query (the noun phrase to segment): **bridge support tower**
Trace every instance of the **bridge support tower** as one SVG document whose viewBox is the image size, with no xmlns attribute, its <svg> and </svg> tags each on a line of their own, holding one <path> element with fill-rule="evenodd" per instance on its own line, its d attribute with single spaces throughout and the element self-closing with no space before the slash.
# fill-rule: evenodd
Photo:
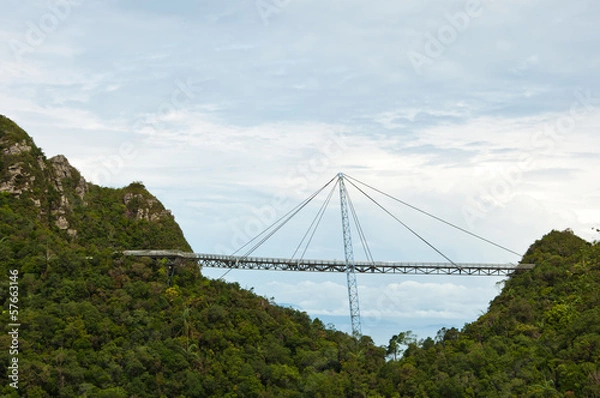
<svg viewBox="0 0 600 398">
<path fill-rule="evenodd" d="M 345 258 L 346 271 L 348 291 L 352 333 L 355 338 L 360 338 L 362 334 L 361 327 L 358 290 L 355 269 L 355 264 L 352 241 L 348 207 L 348 195 L 344 181 L 344 174 L 339 172 L 338 177 L 342 220 L 343 238 Z"/>
</svg>

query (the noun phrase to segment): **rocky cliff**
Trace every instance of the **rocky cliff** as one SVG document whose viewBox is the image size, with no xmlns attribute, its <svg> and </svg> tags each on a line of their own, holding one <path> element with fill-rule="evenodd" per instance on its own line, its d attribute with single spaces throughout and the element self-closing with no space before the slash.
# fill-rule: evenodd
<svg viewBox="0 0 600 398">
<path fill-rule="evenodd" d="M 46 225 L 64 234 L 72 240 L 80 239 L 83 234 L 84 239 L 102 240 L 103 234 L 113 237 L 114 245 L 120 245 L 116 237 L 122 235 L 115 227 L 115 223 L 126 229 L 133 222 L 147 233 L 151 228 L 144 223 L 154 223 L 157 231 L 176 231 L 177 239 L 164 236 L 166 242 L 173 242 L 176 248 L 190 249 L 174 219 L 172 213 L 168 210 L 138 182 L 121 189 L 104 188 L 88 182 L 75 167 L 71 165 L 65 156 L 58 155 L 48 159 L 28 134 L 8 118 L 0 115 L 0 194 L 12 199 L 13 206 L 18 206 L 36 217 Z M 155 245 L 161 244 L 160 239 L 156 239 Z"/>
</svg>

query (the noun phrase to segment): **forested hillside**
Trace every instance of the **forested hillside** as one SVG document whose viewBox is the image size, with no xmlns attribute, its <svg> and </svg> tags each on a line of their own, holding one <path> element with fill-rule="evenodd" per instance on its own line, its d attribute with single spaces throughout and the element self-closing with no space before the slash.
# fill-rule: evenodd
<svg viewBox="0 0 600 398">
<path fill-rule="evenodd" d="M 442 397 L 600 397 L 600 244 L 591 245 L 568 231 L 553 231 L 531 246 L 522 262 L 538 264 L 534 270 L 517 274 L 507 280 L 501 294 L 493 300 L 487 313 L 461 331 L 454 329 L 441 330 L 435 340 L 429 339 L 419 342 L 407 340 L 408 346 L 401 360 L 387 363 L 382 369 L 380 378 L 384 384 L 381 389 L 386 395 L 401 391 L 401 396 Z"/>
<path fill-rule="evenodd" d="M 169 278 L 167 263 L 121 256 L 119 250 L 148 248 L 191 250 L 172 214 L 138 182 L 121 189 L 102 188 L 90 183 L 61 156 L 47 159 L 31 138 L 10 120 L 0 116 L 0 272 L 5 276 L 0 287 L 4 324 L 8 326 L 9 272 L 18 270 L 19 300 L 19 391 L 11 387 L 5 377 L 0 392 L 5 397 L 485 397 L 600 397 L 600 245 L 585 242 L 569 231 L 553 231 L 531 246 L 522 262 L 538 264 L 534 270 L 520 272 L 507 279 L 500 295 L 491 302 L 488 312 L 461 330 L 443 328 L 435 339 L 420 339 L 405 331 L 393 337 L 388 347 L 376 347 L 368 336 L 357 341 L 351 336 L 328 328 L 298 311 L 281 307 L 236 285 L 204 278 L 195 263 L 177 265 L 173 278 Z M 8 374 L 10 334 L 0 334 L 0 372 Z"/>
<path fill-rule="evenodd" d="M 204 397 L 361 396 L 376 389 L 375 371 L 384 363 L 384 351 L 365 338 L 359 343 L 346 334 L 325 328 L 319 320 L 311 320 L 305 313 L 280 307 L 236 285 L 205 279 L 193 263 L 177 266 L 174 278 L 169 281 L 166 264 L 124 257 L 114 252 L 124 248 L 190 249 L 172 215 L 139 182 L 122 189 L 102 188 L 89 183 L 62 156 L 47 159 L 29 136 L 8 119 L 0 117 L 0 269 L 7 282 L 10 270 L 19 270 L 20 372 L 19 391 L 12 389 L 7 378 L 2 384 L 2 396 L 51 397 Z M 0 335 L 0 373 L 6 375 L 9 362 L 10 335 Z M 4 319 L 8 325 L 8 282 L 0 285 Z"/>
</svg>

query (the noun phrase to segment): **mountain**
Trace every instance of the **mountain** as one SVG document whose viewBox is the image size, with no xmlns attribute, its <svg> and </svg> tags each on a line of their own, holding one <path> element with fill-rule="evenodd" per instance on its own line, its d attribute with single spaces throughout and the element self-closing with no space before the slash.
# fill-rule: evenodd
<svg viewBox="0 0 600 398">
<path fill-rule="evenodd" d="M 388 362 L 381 370 L 380 379 L 385 381 L 379 390 L 388 393 L 400 391 L 402 396 L 445 397 L 600 397 L 600 243 L 590 244 L 568 230 L 551 232 L 531 246 L 524 257 L 523 262 L 537 264 L 533 270 L 515 274 L 505 282 L 502 292 L 490 304 L 488 312 L 462 330 L 442 328 L 436 339 L 427 339 L 420 342 L 404 339 L 406 350 L 401 360 Z"/>
<path fill-rule="evenodd" d="M 10 120 L 0 115 L 0 194 L 4 202 L 10 209 L 35 221 L 51 231 L 52 235 L 70 242 L 81 242 L 85 247 L 95 243 L 99 248 L 109 247 L 113 248 L 146 247 L 177 248 L 183 250 L 191 250 L 173 216 L 141 183 L 133 183 L 122 189 L 105 188 L 86 182 L 85 178 L 61 155 L 47 159 L 26 133 Z"/>
<path fill-rule="evenodd" d="M 7 378 L 0 388 L 3 397 L 452 397 L 600 397 L 600 244 L 586 242 L 569 231 L 553 231 L 531 245 L 522 262 L 537 264 L 533 270 L 517 272 L 507 278 L 500 294 L 491 302 L 487 312 L 461 329 L 442 329 L 435 338 L 419 339 L 408 331 L 399 331 L 386 347 L 376 347 L 368 336 L 358 339 L 324 326 L 322 322 L 294 309 L 282 307 L 237 285 L 205 278 L 194 262 L 177 264 L 171 277 L 167 262 L 126 257 L 118 253 L 124 249 L 166 249 L 191 250 L 173 216 L 139 181 L 117 190 L 90 184 L 62 155 L 47 159 L 28 134 L 7 118 L 0 116 L 0 272 L 7 277 L 0 287 L 6 333 L 0 334 L 0 373 L 13 376 L 18 372 L 18 384 Z"/>
<path fill-rule="evenodd" d="M 384 351 L 366 337 L 358 341 L 343 333 L 326 328 L 319 320 L 311 320 L 305 313 L 281 307 L 234 284 L 205 279 L 194 262 L 176 266 L 174 276 L 169 278 L 166 263 L 121 256 L 119 250 L 145 248 L 191 250 L 172 214 L 138 182 L 121 189 L 103 188 L 90 183 L 61 155 L 48 159 L 28 135 L 8 118 L 0 117 L 0 268 L 3 276 L 18 271 L 18 339 L 19 391 L 4 382 L 0 393 L 7 397 L 203 397 L 362 396 L 375 388 L 375 370 L 384 363 Z M 5 333 L 0 336 L 0 372 L 6 375 L 13 356 L 5 347 L 11 347 L 12 336 Z M 7 320 L 11 294 L 7 283 L 0 287 L 4 315 Z"/>
</svg>

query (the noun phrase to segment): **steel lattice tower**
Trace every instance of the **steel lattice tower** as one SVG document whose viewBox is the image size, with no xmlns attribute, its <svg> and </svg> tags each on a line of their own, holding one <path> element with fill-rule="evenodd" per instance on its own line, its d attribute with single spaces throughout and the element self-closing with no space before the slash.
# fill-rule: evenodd
<svg viewBox="0 0 600 398">
<path fill-rule="evenodd" d="M 339 173 L 338 178 L 340 194 L 343 235 L 348 293 L 352 329 L 352 333 L 355 338 L 360 338 L 362 334 L 361 327 L 358 290 L 355 269 L 355 264 L 352 241 L 350 224 L 348 210 L 348 197 L 343 173 Z"/>
</svg>

